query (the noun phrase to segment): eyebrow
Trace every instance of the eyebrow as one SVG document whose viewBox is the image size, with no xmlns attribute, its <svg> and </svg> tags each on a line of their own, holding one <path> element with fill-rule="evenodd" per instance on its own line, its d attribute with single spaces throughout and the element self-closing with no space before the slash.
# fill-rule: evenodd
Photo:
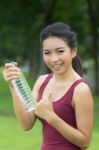
<svg viewBox="0 0 99 150">
<path fill-rule="evenodd" d="M 58 50 L 62 48 L 66 48 L 64 47 L 59 47 L 54 50 Z M 48 49 L 43 49 L 43 51 L 51 51 Z"/>
</svg>

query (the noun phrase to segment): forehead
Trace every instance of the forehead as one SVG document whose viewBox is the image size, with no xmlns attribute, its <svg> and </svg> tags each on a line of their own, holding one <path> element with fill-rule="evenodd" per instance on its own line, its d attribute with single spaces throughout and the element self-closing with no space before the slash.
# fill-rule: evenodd
<svg viewBox="0 0 99 150">
<path fill-rule="evenodd" d="M 60 38 L 56 37 L 50 37 L 46 39 L 43 41 L 43 49 L 53 49 L 57 47 L 68 47 L 68 46 L 64 40 Z"/>
</svg>

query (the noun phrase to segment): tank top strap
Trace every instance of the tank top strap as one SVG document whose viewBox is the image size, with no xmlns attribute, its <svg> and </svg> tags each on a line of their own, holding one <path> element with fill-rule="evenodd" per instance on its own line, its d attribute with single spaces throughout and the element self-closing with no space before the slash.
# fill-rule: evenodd
<svg viewBox="0 0 99 150">
<path fill-rule="evenodd" d="M 77 80 L 73 83 L 73 84 L 71 88 L 75 88 L 79 83 L 84 82 L 86 81 L 83 79 L 79 79 Z"/>
<path fill-rule="evenodd" d="M 68 91 L 68 95 L 71 95 L 71 99 L 72 99 L 74 92 L 76 86 L 82 82 L 86 83 L 87 82 L 83 79 L 79 79 L 75 81 L 72 85 Z"/>
<path fill-rule="evenodd" d="M 45 88 L 47 84 L 51 78 L 53 74 L 51 73 L 49 74 L 48 75 L 41 85 L 39 89 L 38 102 L 42 97 L 42 95 Z"/>
</svg>

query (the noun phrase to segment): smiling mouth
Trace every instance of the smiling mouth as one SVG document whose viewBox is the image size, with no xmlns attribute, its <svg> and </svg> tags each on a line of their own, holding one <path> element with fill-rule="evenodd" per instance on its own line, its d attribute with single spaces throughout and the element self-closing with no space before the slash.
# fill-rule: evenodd
<svg viewBox="0 0 99 150">
<path fill-rule="evenodd" d="M 54 69 L 58 69 L 61 68 L 63 64 L 58 64 L 56 65 L 52 65 L 53 70 Z"/>
</svg>

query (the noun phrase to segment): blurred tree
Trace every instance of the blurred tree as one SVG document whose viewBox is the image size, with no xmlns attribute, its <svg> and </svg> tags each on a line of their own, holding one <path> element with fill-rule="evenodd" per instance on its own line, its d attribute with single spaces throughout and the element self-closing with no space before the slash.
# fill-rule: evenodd
<svg viewBox="0 0 99 150">
<path fill-rule="evenodd" d="M 44 8 L 43 17 L 44 15 L 43 20 L 43 21 L 42 28 L 43 28 L 48 25 L 55 21 L 53 17 L 54 12 L 57 4 L 58 2 L 58 0 L 50 0 L 52 1 L 46 0 L 48 1 L 45 1 L 44 5 L 43 3 Z M 40 73 L 49 72 L 51 71 L 44 65 L 42 54 L 42 50 L 40 53 L 40 62 L 41 62 L 39 67 L 40 67 L 39 73 L 42 74 Z M 50 2 L 49 7 L 46 7 L 47 4 L 48 6 L 48 2 Z"/>
<path fill-rule="evenodd" d="M 36 61 L 39 60 L 39 59 L 38 54 L 38 37 L 39 29 L 42 23 L 42 14 L 43 8 L 42 4 L 40 0 L 35 1 L 29 0 L 14 0 L 16 1 L 11 0 L 7 1 L 5 0 L 0 2 L 0 8 L 1 6 L 0 12 L 1 16 L 0 25 L 0 54 L 3 61 L 3 59 L 6 61 L 10 59 L 15 59 L 15 60 L 20 62 L 21 63 L 27 60 L 29 61 L 30 67 L 30 73 L 34 73 L 31 71 L 33 70 L 36 75 L 37 66 L 36 65 L 40 63 Z M 41 6 L 40 8 L 37 6 Z"/>
<path fill-rule="evenodd" d="M 12 0 L 6 1 L 8 0 L 6 0 L 0 1 L 0 56 L 0 63 L 7 61 L 10 59 L 14 59 L 19 62 L 20 62 L 20 64 L 26 61 L 28 61 L 29 62 L 30 74 L 34 78 L 36 78 L 38 73 L 43 71 L 45 69 L 43 61 L 41 55 L 42 57 L 42 53 L 40 50 L 39 38 L 39 34 L 42 28 L 47 25 L 53 22 L 58 21 L 62 21 L 66 22 L 72 26 L 73 30 L 75 30 L 78 34 L 78 40 L 79 44 L 78 51 L 83 59 L 87 59 L 90 58 L 94 59 L 95 65 L 95 75 L 96 91 L 98 95 L 99 93 L 99 49 L 98 41 L 99 39 L 98 33 L 99 27 L 99 20 L 98 16 L 99 4 L 98 0 L 74 0 L 76 1 L 68 0 L 61 0 L 63 1 L 55 0 L 35 0 L 37 1 L 29 0 Z"/>
<path fill-rule="evenodd" d="M 85 59 L 92 58 L 94 61 L 95 82 L 95 89 L 97 96 L 99 93 L 99 46 L 98 42 L 99 38 L 99 31 L 98 33 L 99 27 L 99 19 L 98 14 L 99 6 L 99 2 L 98 0 L 92 1 L 94 0 L 84 0 L 86 1 L 80 0 L 81 1 L 77 0 L 73 1 L 72 0 L 66 1 L 62 0 L 64 1 L 59 1 L 57 6 L 56 9 L 58 11 L 54 11 L 54 18 L 57 20 L 63 20 L 71 25 L 72 28 L 76 31 L 77 31 L 78 35 L 79 45 L 78 51 L 84 60 Z M 67 15 L 64 15 L 65 14 Z"/>
<path fill-rule="evenodd" d="M 89 23 L 90 31 L 92 42 L 92 56 L 94 60 L 94 66 L 95 76 L 95 80 L 96 94 L 99 94 L 99 47 L 98 43 L 99 39 L 99 32 L 98 34 L 99 26 L 99 17 L 98 13 L 99 9 L 99 1 L 97 0 L 92 1 L 94 0 L 86 0 L 88 12 L 89 19 Z"/>
</svg>

